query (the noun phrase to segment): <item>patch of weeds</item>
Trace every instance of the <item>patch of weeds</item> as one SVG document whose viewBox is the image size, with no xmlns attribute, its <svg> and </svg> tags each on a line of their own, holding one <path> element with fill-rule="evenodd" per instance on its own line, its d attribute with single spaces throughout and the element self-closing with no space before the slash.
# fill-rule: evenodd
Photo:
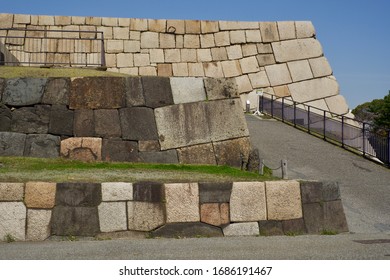
<svg viewBox="0 0 390 280">
<path fill-rule="evenodd" d="M 301 232 L 288 231 L 284 233 L 286 234 L 284 235 L 294 237 L 299 235 L 303 235 L 302 234 Z"/>
<path fill-rule="evenodd" d="M 148 233 L 145 235 L 145 239 L 155 239 L 155 238 L 152 233 L 148 232 L 150 233 Z"/>
<path fill-rule="evenodd" d="M 335 230 L 333 230 L 323 229 L 320 234 L 323 235 L 336 235 L 339 233 Z"/>
<path fill-rule="evenodd" d="M 8 235 L 7 233 L 4 237 L 4 241 L 8 243 L 11 243 L 16 241 L 16 239 L 13 235 L 8 233 Z"/>
<path fill-rule="evenodd" d="M 67 237 L 67 241 L 72 241 L 70 242 L 79 241 L 79 240 L 76 236 L 70 235 L 68 236 Z"/>
<path fill-rule="evenodd" d="M 112 238 L 110 237 L 101 237 L 95 236 L 94 239 L 96 241 L 103 241 L 112 240 Z"/>
</svg>

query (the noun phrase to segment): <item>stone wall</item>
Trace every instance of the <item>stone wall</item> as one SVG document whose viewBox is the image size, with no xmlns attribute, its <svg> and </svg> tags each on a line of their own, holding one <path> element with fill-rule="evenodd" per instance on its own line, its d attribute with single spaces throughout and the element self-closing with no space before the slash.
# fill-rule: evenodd
<svg viewBox="0 0 390 280">
<path fill-rule="evenodd" d="M 346 232 L 348 229 L 340 197 L 338 185 L 333 183 L 284 181 L 264 182 L 188 183 L 176 183 L 164 184 L 156 182 L 142 182 L 130 183 L 122 182 L 100 183 L 58 183 L 38 182 L 16 183 L 0 183 L 0 240 L 9 235 L 21 241 L 28 240 L 38 241 L 46 239 L 53 235 L 62 236 L 122 236 L 135 233 L 157 237 L 195 237 L 265 235 L 319 234 L 325 231 Z"/>
<path fill-rule="evenodd" d="M 143 162 L 207 164 L 227 165 L 240 167 L 243 161 L 247 161 L 250 150 L 249 134 L 235 83 L 230 79 L 197 78 L 193 77 L 162 77 L 145 76 L 141 77 L 98 77 L 72 78 L 32 78 L 0 79 L 0 156 L 63 157 L 87 161 L 93 160 Z"/>
<path fill-rule="evenodd" d="M 47 16 L 0 14 L 0 28 L 18 28 L 80 31 L 80 37 L 85 36 L 82 31 L 103 31 L 105 40 L 106 58 L 108 70 L 133 75 L 146 76 L 234 78 L 244 105 L 249 99 L 253 108 L 257 102 L 255 90 L 260 88 L 279 97 L 290 96 L 297 102 L 306 102 L 310 105 L 339 114 L 348 114 L 348 107 L 345 100 L 339 93 L 339 87 L 331 68 L 315 35 L 315 29 L 310 21 L 260 22 L 216 21 L 116 18 L 55 16 Z M 7 48 L 16 55 L 20 50 L 20 45 L 14 50 L 10 43 Z"/>
</svg>

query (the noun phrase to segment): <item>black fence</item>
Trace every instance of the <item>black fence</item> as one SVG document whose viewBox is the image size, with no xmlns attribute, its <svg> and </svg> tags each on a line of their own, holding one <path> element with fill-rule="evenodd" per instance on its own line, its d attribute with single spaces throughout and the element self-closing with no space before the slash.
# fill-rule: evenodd
<svg viewBox="0 0 390 280">
<path fill-rule="evenodd" d="M 259 110 L 263 113 L 299 128 L 303 129 L 310 133 L 333 143 L 338 144 L 344 148 L 358 152 L 364 156 L 378 160 L 389 167 L 390 165 L 390 131 L 381 130 L 381 132 L 376 132 L 379 130 L 374 130 L 370 125 L 342 115 L 338 115 L 318 108 L 301 103 L 294 102 L 288 97 L 278 98 L 271 94 L 263 93 L 259 99 Z"/>
<path fill-rule="evenodd" d="M 0 65 L 17 66 L 67 66 L 90 67 L 105 67 L 105 60 L 104 39 L 103 32 L 97 31 L 54 30 L 38 29 L 11 29 L 7 28 L 5 29 L 0 29 Z"/>
</svg>

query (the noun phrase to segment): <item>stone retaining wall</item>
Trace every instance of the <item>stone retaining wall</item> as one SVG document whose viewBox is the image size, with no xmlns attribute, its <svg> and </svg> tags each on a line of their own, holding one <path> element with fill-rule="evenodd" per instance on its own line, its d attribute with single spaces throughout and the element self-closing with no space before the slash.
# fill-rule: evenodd
<svg viewBox="0 0 390 280">
<path fill-rule="evenodd" d="M 44 240 L 53 235 L 62 236 L 112 236 L 131 233 L 147 234 L 154 237 L 195 237 L 265 235 L 319 234 L 325 231 L 344 232 L 348 230 L 339 191 L 338 185 L 333 183 L 286 181 L 271 181 L 267 182 L 179 183 L 138 182 L 134 183 L 121 182 L 99 183 L 58 183 L 38 182 L 16 183 L 0 183 L 0 238 L 11 236 L 21 241 L 26 240 L 38 241 Z"/>
<path fill-rule="evenodd" d="M 228 165 L 240 167 L 243 161 L 247 161 L 250 150 L 249 134 L 235 83 L 230 79 L 225 79 L 182 77 L 161 77 L 145 76 L 143 77 L 98 77 L 72 78 L 32 78 L 0 79 L 0 156 L 63 157 L 87 161 L 91 160 L 145 162 Z"/>
<path fill-rule="evenodd" d="M 12 14 L 0 14 L 0 28 L 18 28 L 56 30 L 69 30 L 80 31 L 80 38 L 88 38 L 84 31 L 103 31 L 105 39 L 107 70 L 141 76 L 198 77 L 233 78 L 238 86 L 238 90 L 244 105 L 247 99 L 251 100 L 252 108 L 256 106 L 257 98 L 254 90 L 261 88 L 278 96 L 291 96 L 296 102 L 313 102 L 308 104 L 339 114 L 348 114 L 348 107 L 344 98 L 339 93 L 339 87 L 331 68 L 324 54 L 320 43 L 315 36 L 315 29 L 310 21 L 259 22 L 216 21 L 115 18 L 60 16 L 43 16 Z M 45 48 L 30 50 L 23 50 L 23 46 L 11 44 L 5 46 L 15 57 L 26 52 L 46 52 Z M 68 54 L 68 61 L 77 47 L 66 46 L 71 50 L 67 53 L 61 48 L 60 57 Z M 20 35 L 17 30 L 8 35 Z M 82 46 L 83 51 L 88 51 L 88 46 Z M 60 31 L 55 36 L 62 36 Z M 1 35 L 7 35 L 3 30 Z"/>
</svg>

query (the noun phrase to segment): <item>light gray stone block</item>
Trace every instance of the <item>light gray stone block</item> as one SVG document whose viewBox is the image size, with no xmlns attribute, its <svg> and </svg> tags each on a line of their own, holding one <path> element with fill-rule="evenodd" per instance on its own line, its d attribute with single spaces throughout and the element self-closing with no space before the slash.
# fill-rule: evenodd
<svg viewBox="0 0 390 280">
<path fill-rule="evenodd" d="M 232 222 L 245 222 L 265 220 L 267 219 L 266 200 L 265 186 L 264 182 L 234 182 L 230 201 L 230 218 Z"/>
<path fill-rule="evenodd" d="M 26 137 L 26 134 L 9 132 L 0 132 L 0 156 L 23 156 Z"/>
<path fill-rule="evenodd" d="M 23 241 L 25 240 L 26 220 L 26 208 L 23 202 L 0 202 L 0 239 L 4 239 L 8 234 L 13 237 L 17 240 Z"/>
<path fill-rule="evenodd" d="M 102 202 L 98 207 L 98 211 L 100 228 L 101 232 L 107 232 L 120 231 L 127 230 L 126 203 L 124 202 Z"/>
<path fill-rule="evenodd" d="M 306 102 L 332 96 L 339 94 L 339 86 L 336 80 L 328 77 L 321 78 L 299 82 L 288 85 L 291 94 L 294 101 L 299 102 Z"/>
<path fill-rule="evenodd" d="M 301 198 L 300 185 L 298 181 L 269 181 L 265 183 L 266 187 L 266 196 L 267 206 L 268 220 L 286 220 L 297 219 L 302 218 L 302 207 Z"/>
<path fill-rule="evenodd" d="M 210 143 L 206 143 L 208 144 L 194 145 L 196 146 L 184 147 L 178 150 L 178 154 L 179 162 L 182 164 L 207 164 L 216 165 L 216 159 L 214 153 L 213 145 Z"/>
<path fill-rule="evenodd" d="M 287 64 L 277 64 L 273 65 L 269 65 L 265 67 L 266 72 L 270 82 L 271 86 L 275 86 L 292 83 L 292 81 L 289 70 L 288 69 Z"/>
<path fill-rule="evenodd" d="M 308 61 L 306 60 L 299 60 L 301 61 L 288 62 L 287 64 L 290 71 L 291 77 L 293 82 L 296 82 L 313 78 L 313 75 Z"/>
<path fill-rule="evenodd" d="M 39 78 L 17 78 L 15 79 L 8 79 L 4 90 L 2 102 L 7 105 L 16 106 L 26 106 L 36 104 L 41 102 L 44 91 L 44 89 L 47 79 Z"/>
<path fill-rule="evenodd" d="M 244 74 L 257 72 L 260 71 L 260 68 L 258 64 L 258 61 L 255 56 L 250 56 L 252 57 L 247 57 L 240 60 L 239 59 L 240 63 L 241 69 Z"/>
<path fill-rule="evenodd" d="M 107 182 L 101 184 L 102 190 L 102 201 L 124 201 L 133 200 L 133 187 L 132 183 L 118 182 Z"/>
<path fill-rule="evenodd" d="M 184 222 L 196 222 L 200 221 L 199 204 L 199 189 L 197 183 L 179 183 L 175 184 L 165 184 L 165 190 L 167 223 Z"/>
<path fill-rule="evenodd" d="M 257 222 L 250 222 L 246 223 L 234 223 L 229 225 L 224 228 L 223 229 L 224 236 L 255 236 L 259 235 L 259 226 Z"/>
<path fill-rule="evenodd" d="M 252 86 L 249 78 L 248 75 L 243 75 L 235 78 L 236 84 L 237 84 L 238 92 L 239 94 L 249 92 L 253 90 L 253 88 Z"/>
<path fill-rule="evenodd" d="M 46 239 L 50 236 L 50 228 L 51 215 L 52 211 L 50 210 L 38 210 L 28 209 L 27 214 L 27 234 L 26 239 L 32 241 L 42 241 Z"/>
<path fill-rule="evenodd" d="M 311 21 L 297 21 L 295 22 L 296 28 L 297 38 L 307 38 L 314 37 L 315 35 L 315 29 Z"/>
<path fill-rule="evenodd" d="M 142 32 L 141 35 L 141 48 L 146 49 L 150 48 L 151 49 L 155 48 L 159 48 L 159 33 L 153 32 Z"/>
<path fill-rule="evenodd" d="M 336 95 L 325 99 L 325 101 L 329 109 L 329 111 L 335 114 L 343 115 L 348 113 L 349 112 L 349 108 L 345 98 L 341 95 Z"/>
<path fill-rule="evenodd" d="M 283 63 L 283 62 L 299 60 L 318 57 L 322 56 L 323 52 L 322 47 L 318 40 L 311 38 L 305 39 L 289 40 L 285 41 L 277 42 L 272 43 L 272 49 L 273 47 L 276 62 Z"/>
<path fill-rule="evenodd" d="M 172 90 L 173 99 L 175 104 L 188 103 L 192 102 L 205 101 L 206 99 L 206 95 L 203 80 L 202 78 L 192 78 L 194 77 L 184 78 L 174 77 L 170 78 L 170 82 Z"/>
<path fill-rule="evenodd" d="M 263 43 L 264 42 L 272 42 L 279 41 L 279 35 L 276 22 L 260 22 L 260 29 Z"/>
<path fill-rule="evenodd" d="M 295 22 L 293 21 L 280 21 L 282 22 L 277 22 L 278 29 L 280 38 L 280 40 L 288 40 L 295 39 L 296 37 Z"/>
<path fill-rule="evenodd" d="M 11 183 L 1 182 L 0 185 L 0 201 L 23 201 L 24 195 L 24 183 Z"/>
<path fill-rule="evenodd" d="M 128 226 L 129 230 L 146 231 L 151 231 L 165 224 L 165 219 L 164 208 L 162 203 L 155 203 L 132 201 L 134 202 L 128 202 Z"/>
<path fill-rule="evenodd" d="M 318 58 L 310 59 L 309 61 L 311 68 L 312 71 L 315 78 L 320 77 L 322 77 L 332 75 L 332 73 L 333 73 L 328 61 L 325 57 L 320 57 Z"/>
</svg>

